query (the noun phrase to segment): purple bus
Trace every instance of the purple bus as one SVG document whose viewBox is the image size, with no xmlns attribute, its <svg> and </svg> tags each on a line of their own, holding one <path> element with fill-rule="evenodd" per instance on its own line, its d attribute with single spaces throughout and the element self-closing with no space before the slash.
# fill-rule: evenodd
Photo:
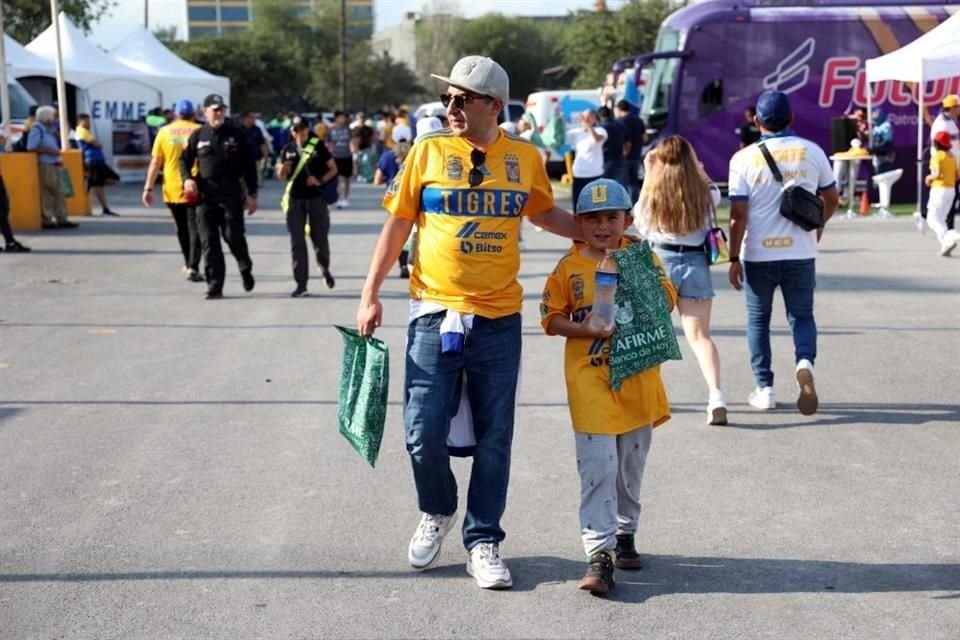
<svg viewBox="0 0 960 640">
<path fill-rule="evenodd" d="M 652 69 L 640 111 L 654 139 L 671 134 L 682 134 L 694 145 L 709 175 L 720 183 L 726 183 L 729 159 L 740 147 L 735 131 L 744 122 L 744 112 L 764 90 L 775 89 L 789 93 L 796 118 L 793 128 L 797 134 L 818 142 L 828 154 L 835 150 L 831 144 L 831 119 L 852 111 L 857 106 L 867 106 L 865 61 L 897 49 L 937 26 L 959 7 L 943 2 L 867 0 L 771 1 L 759 0 L 710 0 L 675 11 L 661 25 L 655 51 L 622 59 L 613 66 L 613 81 L 628 69 L 638 80 L 644 66 Z M 872 106 L 886 111 L 895 130 L 896 166 L 906 171 L 894 189 L 893 202 L 909 202 L 915 199 L 917 106 L 912 83 L 884 82 L 872 85 Z M 939 102 L 949 93 L 960 93 L 960 75 L 951 79 L 927 83 L 924 101 L 931 109 L 926 118 L 927 124 L 936 116 Z"/>
</svg>

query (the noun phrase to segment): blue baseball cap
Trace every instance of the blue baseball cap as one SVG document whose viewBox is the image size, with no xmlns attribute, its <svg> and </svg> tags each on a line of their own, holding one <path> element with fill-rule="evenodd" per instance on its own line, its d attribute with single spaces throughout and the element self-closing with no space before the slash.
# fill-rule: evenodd
<svg viewBox="0 0 960 640">
<path fill-rule="evenodd" d="M 785 127 L 789 124 L 792 112 L 788 97 L 785 93 L 778 91 L 766 91 L 759 96 L 756 107 L 757 115 L 758 120 L 763 124 L 779 129 Z"/>
<path fill-rule="evenodd" d="M 584 186 L 578 197 L 575 215 L 580 215 L 600 211 L 622 210 L 629 211 L 632 207 L 631 199 L 625 188 L 618 182 L 612 179 L 600 178 L 590 182 Z"/>
<path fill-rule="evenodd" d="M 176 103 L 174 111 L 178 114 L 182 116 L 190 116 L 194 115 L 195 111 L 194 106 L 192 102 L 186 99 L 181 99 Z"/>
</svg>

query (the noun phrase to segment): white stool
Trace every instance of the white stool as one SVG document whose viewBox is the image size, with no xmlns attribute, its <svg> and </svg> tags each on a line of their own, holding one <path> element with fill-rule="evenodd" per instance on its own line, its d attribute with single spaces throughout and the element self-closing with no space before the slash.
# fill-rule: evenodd
<svg viewBox="0 0 960 640">
<path fill-rule="evenodd" d="M 872 179 L 879 192 L 879 203 L 875 205 L 878 210 L 874 215 L 883 218 L 889 218 L 893 216 L 889 210 L 893 185 L 903 176 L 904 169 L 897 169 L 874 175 Z"/>
</svg>

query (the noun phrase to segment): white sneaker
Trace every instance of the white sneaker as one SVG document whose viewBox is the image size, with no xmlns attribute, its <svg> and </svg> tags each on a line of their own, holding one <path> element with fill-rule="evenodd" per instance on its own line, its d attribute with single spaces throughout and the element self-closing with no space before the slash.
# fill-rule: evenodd
<svg viewBox="0 0 960 640">
<path fill-rule="evenodd" d="M 758 387 L 752 392 L 748 398 L 748 403 L 754 408 L 762 410 L 772 410 L 776 408 L 776 401 L 773 387 L 768 386 L 766 387 Z"/>
<path fill-rule="evenodd" d="M 799 389 L 799 396 L 797 402 L 798 411 L 803 415 L 813 415 L 818 410 L 818 399 L 815 388 L 813 364 L 808 359 L 803 359 L 798 362 L 796 370 L 796 378 Z"/>
<path fill-rule="evenodd" d="M 469 553 L 469 557 L 466 567 L 467 573 L 474 577 L 479 587 L 486 589 L 504 589 L 512 587 L 512 576 L 500 557 L 498 543 L 478 543 Z"/>
<path fill-rule="evenodd" d="M 408 550 L 408 560 L 413 568 L 420 570 L 424 570 L 430 567 L 439 558 L 443 537 L 448 533 L 457 518 L 455 513 L 448 516 L 428 514 L 424 513 L 410 543 Z"/>
<path fill-rule="evenodd" d="M 339 209 L 340 208 L 344 208 L 344 209 L 349 207 L 349 201 L 345 198 L 340 201 Z"/>
<path fill-rule="evenodd" d="M 915 211 L 913 214 L 914 221 L 920 233 L 925 233 L 926 227 L 926 221 L 922 216 L 920 212 Z"/>
<path fill-rule="evenodd" d="M 957 246 L 956 240 L 950 239 L 945 239 L 941 244 L 941 249 L 939 255 L 943 257 L 949 257 L 953 251 Z"/>
<path fill-rule="evenodd" d="M 342 209 L 343 207 L 343 202 L 345 202 L 341 199 L 340 199 L 336 202 L 335 207 L 337 209 Z"/>
<path fill-rule="evenodd" d="M 727 407 L 722 391 L 717 391 L 711 393 L 706 409 L 707 417 L 707 424 L 712 425 L 727 425 Z"/>
</svg>

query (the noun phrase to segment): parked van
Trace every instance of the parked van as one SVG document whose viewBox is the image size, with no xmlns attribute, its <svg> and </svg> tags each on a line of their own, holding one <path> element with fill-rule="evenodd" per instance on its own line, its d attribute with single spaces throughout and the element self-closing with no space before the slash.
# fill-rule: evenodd
<svg viewBox="0 0 960 640">
<path fill-rule="evenodd" d="M 601 90 L 561 90 L 541 91 L 532 93 L 526 98 L 526 110 L 532 113 L 536 119 L 539 130 L 543 132 L 545 124 L 550 121 L 558 110 L 562 115 L 567 129 L 577 126 L 574 122 L 575 115 L 587 109 L 597 109 L 601 104 Z M 564 161 L 564 154 L 572 148 L 565 143 L 551 148 L 547 166 L 548 175 L 556 178 L 565 172 Z"/>
<path fill-rule="evenodd" d="M 660 28 L 655 51 L 619 60 L 612 70 L 616 79 L 628 68 L 652 70 L 640 112 L 653 139 L 679 133 L 691 141 L 711 178 L 725 183 L 730 159 L 740 146 L 735 132 L 744 120 L 744 112 L 764 90 L 773 89 L 789 93 L 795 116 L 793 130 L 820 145 L 828 154 L 839 149 L 831 141 L 831 120 L 867 104 L 864 62 L 900 48 L 946 19 L 953 9 L 943 0 L 826 0 L 802 2 L 790 0 L 709 0 L 692 4 L 669 15 Z M 914 201 L 916 193 L 917 100 L 910 84 L 897 81 L 873 84 L 871 106 L 885 110 L 895 130 L 896 164 L 906 172 L 893 191 L 894 202 Z M 926 83 L 924 104 L 931 106 L 924 119 L 935 116 L 938 102 L 946 95 L 960 90 L 960 69 L 956 78 Z"/>
</svg>

